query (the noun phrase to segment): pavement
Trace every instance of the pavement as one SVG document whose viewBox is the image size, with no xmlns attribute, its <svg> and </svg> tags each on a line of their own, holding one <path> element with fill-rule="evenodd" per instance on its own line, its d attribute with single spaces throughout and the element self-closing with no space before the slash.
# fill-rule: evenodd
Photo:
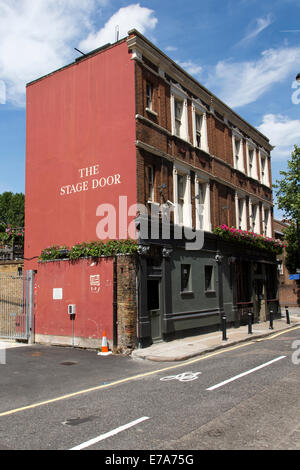
<svg viewBox="0 0 300 470">
<path fill-rule="evenodd" d="M 173 340 L 169 342 L 163 342 L 155 343 L 149 347 L 136 349 L 131 353 L 132 359 L 143 359 L 152 361 L 163 362 L 182 361 L 220 349 L 232 346 L 247 341 L 255 341 L 260 338 L 266 337 L 281 332 L 287 331 L 292 328 L 300 327 L 300 309 L 290 314 L 290 324 L 288 324 L 285 315 L 280 318 L 273 321 L 273 329 L 270 329 L 270 325 L 269 321 L 256 323 L 252 324 L 252 334 L 248 334 L 248 325 L 237 328 L 228 328 L 226 331 L 227 340 L 223 340 L 223 334 L 220 330 L 210 333 L 204 333 L 200 335 Z"/>
</svg>

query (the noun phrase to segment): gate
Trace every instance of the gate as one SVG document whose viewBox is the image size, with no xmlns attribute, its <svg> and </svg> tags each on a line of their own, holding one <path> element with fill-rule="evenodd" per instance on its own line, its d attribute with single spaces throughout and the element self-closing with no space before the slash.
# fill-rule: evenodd
<svg viewBox="0 0 300 470">
<path fill-rule="evenodd" d="M 0 274 L 0 338 L 27 340 L 32 343 L 34 334 L 33 309 L 33 291 L 34 271 L 28 271 L 23 274 Z"/>
</svg>

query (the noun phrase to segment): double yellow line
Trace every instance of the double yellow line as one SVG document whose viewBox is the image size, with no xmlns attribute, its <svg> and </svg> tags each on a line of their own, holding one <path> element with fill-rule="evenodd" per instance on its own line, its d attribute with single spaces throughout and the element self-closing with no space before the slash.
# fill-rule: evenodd
<svg viewBox="0 0 300 470">
<path fill-rule="evenodd" d="M 92 392 L 109 388 L 113 386 L 125 383 L 136 380 L 163 372 L 182 367 L 185 367 L 189 365 L 221 354 L 248 346 L 249 344 L 253 344 L 253 340 L 236 346 L 226 348 L 182 363 L 156 370 L 121 379 L 105 384 L 93 387 L 68 394 L 64 395 L 51 399 L 18 408 L 10 410 L 0 413 L 0 417 L 8 416 L 10 415 L 29 410 L 75 397 Z M 282 331 L 266 338 L 254 340 L 257 341 L 263 341 L 267 339 L 271 339 L 276 337 L 287 332 L 287 330 Z M 292 330 L 300 328 L 300 326 L 296 327 Z"/>
</svg>

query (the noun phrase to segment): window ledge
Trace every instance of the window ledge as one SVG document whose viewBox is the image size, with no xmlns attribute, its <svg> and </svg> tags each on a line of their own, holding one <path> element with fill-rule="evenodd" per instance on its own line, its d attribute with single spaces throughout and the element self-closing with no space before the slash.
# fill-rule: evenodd
<svg viewBox="0 0 300 470">
<path fill-rule="evenodd" d="M 149 113 L 157 117 L 158 115 L 158 113 L 147 107 L 144 109 Z"/>
<path fill-rule="evenodd" d="M 147 203 L 150 204 L 158 206 L 160 206 L 160 204 L 151 200 L 148 200 Z"/>
<path fill-rule="evenodd" d="M 180 294 L 183 295 L 190 295 L 195 293 L 192 291 L 181 291 Z"/>
</svg>

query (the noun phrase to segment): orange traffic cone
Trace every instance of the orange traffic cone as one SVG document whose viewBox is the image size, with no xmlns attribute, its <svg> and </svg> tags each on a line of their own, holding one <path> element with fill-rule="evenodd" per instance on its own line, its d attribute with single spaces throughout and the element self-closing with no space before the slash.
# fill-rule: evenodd
<svg viewBox="0 0 300 470">
<path fill-rule="evenodd" d="M 102 343 L 101 352 L 98 352 L 98 355 L 106 355 L 113 354 L 111 353 L 113 352 L 109 351 L 108 346 L 106 335 L 106 331 L 103 332 Z"/>
</svg>

